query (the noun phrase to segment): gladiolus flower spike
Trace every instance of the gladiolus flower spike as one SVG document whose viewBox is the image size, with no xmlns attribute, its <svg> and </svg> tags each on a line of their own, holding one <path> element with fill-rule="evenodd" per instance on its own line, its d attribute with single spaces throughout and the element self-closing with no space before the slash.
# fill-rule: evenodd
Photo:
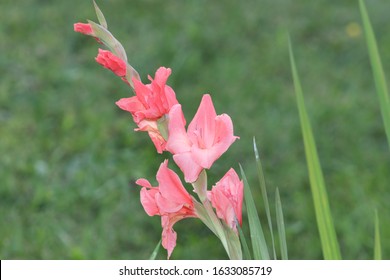
<svg viewBox="0 0 390 280">
<path fill-rule="evenodd" d="M 168 168 L 168 160 L 163 161 L 157 172 L 156 178 L 158 185 L 153 187 L 150 182 L 143 178 L 137 180 L 136 184 L 141 186 L 140 195 L 140 201 L 146 213 L 150 216 L 160 216 L 162 229 L 162 245 L 167 251 L 169 259 L 176 245 L 177 235 L 172 226 L 179 221 L 186 218 L 200 218 L 221 241 L 230 258 L 237 259 L 242 259 L 241 247 L 237 232 L 237 222 L 241 225 L 242 217 L 243 183 L 232 168 L 210 190 L 207 189 L 207 178 L 206 169 L 210 169 L 215 161 L 223 154 L 238 137 L 233 135 L 233 124 L 231 118 L 226 114 L 217 115 L 210 94 L 203 95 L 200 105 L 193 119 L 186 130 L 186 123 L 181 105 L 176 98 L 175 91 L 166 83 L 172 72 L 170 68 L 161 67 L 157 69 L 154 78 L 148 76 L 150 83 L 143 84 L 136 70 L 128 63 L 126 54 L 121 43 L 107 30 L 107 23 L 99 7 L 94 3 L 100 25 L 93 22 L 74 24 L 74 31 L 94 37 L 97 41 L 108 48 L 108 50 L 99 49 L 96 61 L 104 67 L 110 70 L 133 88 L 135 95 L 118 100 L 116 104 L 119 108 L 130 113 L 137 127 L 135 131 L 147 131 L 158 153 L 166 151 L 172 154 L 174 161 L 183 173 L 185 181 L 192 184 L 194 191 L 200 199 L 200 203 L 186 190 L 177 174 L 172 170 Z"/>
</svg>

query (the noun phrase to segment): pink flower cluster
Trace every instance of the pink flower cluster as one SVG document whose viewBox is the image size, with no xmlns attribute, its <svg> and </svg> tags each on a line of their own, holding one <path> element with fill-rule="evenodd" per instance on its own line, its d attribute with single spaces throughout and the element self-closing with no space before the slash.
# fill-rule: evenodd
<svg viewBox="0 0 390 280">
<path fill-rule="evenodd" d="M 137 126 L 136 131 L 144 131 L 148 133 L 158 153 L 168 152 L 172 154 L 173 160 L 183 173 L 185 182 L 195 185 L 201 172 L 206 169 L 210 169 L 215 161 L 223 154 L 238 137 L 233 135 L 233 124 L 231 118 L 226 114 L 217 115 L 210 94 L 203 95 L 200 105 L 194 117 L 187 127 L 181 104 L 177 101 L 175 91 L 166 83 L 171 73 L 171 68 L 160 67 L 156 72 L 154 78 L 148 77 L 150 83 L 144 84 L 134 76 L 131 80 L 135 95 L 127 98 L 123 98 L 116 102 L 117 106 L 123 110 L 129 112 Z M 156 215 L 161 216 L 162 232 L 162 245 L 168 252 L 168 259 L 176 245 L 176 233 L 173 229 L 174 224 L 182 219 L 191 217 L 195 218 L 200 216 L 194 205 L 195 199 L 188 193 L 177 174 L 169 168 L 167 159 L 160 166 L 156 176 L 158 185 L 153 187 L 148 180 L 142 178 L 135 182 L 141 187 L 141 204 L 148 215 L 152 216 Z M 242 223 L 243 183 L 234 170 L 230 169 L 208 192 L 205 188 L 206 198 L 215 209 L 218 218 L 222 220 L 227 226 L 236 231 L 238 226 L 236 222 Z M 96 61 L 126 81 L 127 62 L 123 60 L 109 51 L 100 49 Z M 75 23 L 74 30 L 94 37 L 101 42 L 90 24 Z"/>
</svg>

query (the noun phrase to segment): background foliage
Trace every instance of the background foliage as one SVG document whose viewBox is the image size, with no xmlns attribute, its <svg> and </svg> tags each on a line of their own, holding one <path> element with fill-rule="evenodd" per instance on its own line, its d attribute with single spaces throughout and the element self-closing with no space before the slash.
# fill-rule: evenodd
<svg viewBox="0 0 390 280">
<path fill-rule="evenodd" d="M 382 123 L 360 20 L 358 1 L 300 1 L 284 0 L 244 1 L 148 1 L 102 0 L 97 3 L 105 14 L 110 29 L 125 47 L 131 64 L 138 70 L 144 80 L 161 65 L 174 69 L 169 82 L 183 106 L 187 120 L 191 120 L 204 93 L 211 93 L 218 113 L 226 112 L 233 118 L 236 135 L 241 137 L 210 171 L 210 183 L 216 182 L 232 165 L 238 171 L 238 163 L 242 164 L 253 189 L 257 182 L 252 140 L 255 135 L 259 147 L 272 205 L 275 187 L 279 188 L 284 210 L 289 259 L 322 259 L 321 250 L 314 214 L 288 56 L 287 32 L 290 34 L 322 165 L 342 255 L 345 259 L 367 259 L 373 257 L 374 209 L 378 207 L 384 259 L 389 258 L 390 246 L 390 156 Z M 0 258 L 6 259 L 147 259 L 160 238 L 161 230 L 159 217 L 147 217 L 139 202 L 139 189 L 133 182 L 142 176 L 153 181 L 159 165 L 166 156 L 157 155 L 147 135 L 133 132 L 134 125 L 129 115 L 116 107 L 114 101 L 131 94 L 129 88 L 116 77 L 94 62 L 98 46 L 94 40 L 73 32 L 73 23 L 87 19 L 96 19 L 91 1 L 1 0 L 0 8 Z M 177 224 L 178 245 L 173 254 L 172 259 L 219 259 L 227 257 L 217 239 L 198 220 L 188 219 Z M 389 1 L 372 0 L 367 2 L 387 77 L 390 72 L 390 32 L 388 25 Z M 265 222 L 259 189 L 255 188 L 259 211 Z M 158 258 L 166 258 L 162 251 Z"/>
</svg>

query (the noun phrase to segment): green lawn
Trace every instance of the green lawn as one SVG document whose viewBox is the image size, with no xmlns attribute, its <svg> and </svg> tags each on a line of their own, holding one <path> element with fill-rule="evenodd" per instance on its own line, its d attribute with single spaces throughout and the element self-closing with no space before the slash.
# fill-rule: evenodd
<svg viewBox="0 0 390 280">
<path fill-rule="evenodd" d="M 220 179 L 231 166 L 238 170 L 238 162 L 243 165 L 256 197 L 262 219 L 266 221 L 257 181 L 251 137 L 256 136 L 265 172 L 272 207 L 275 187 L 279 188 L 283 205 L 290 259 L 322 259 L 321 248 L 314 213 L 288 55 L 288 33 L 291 38 L 322 165 L 342 255 L 346 259 L 373 259 L 374 233 L 374 209 L 378 208 L 381 228 L 383 258 L 390 259 L 390 154 L 382 122 L 361 24 L 358 1 L 293 1 L 289 0 L 237 1 L 153 1 L 99 0 L 98 4 L 106 16 L 110 30 L 124 45 L 131 63 L 139 72 L 144 82 L 160 66 L 170 67 L 173 71 L 169 82 L 183 106 L 188 123 L 191 120 L 204 93 L 211 93 L 218 113 L 228 113 L 234 121 L 235 132 L 240 138 L 215 164 L 209 172 L 211 184 Z M 126 84 L 94 61 L 99 45 L 92 39 L 73 32 L 73 23 L 96 18 L 91 1 L 1 0 L 0 8 L 0 258 L 5 259 L 143 259 L 149 257 L 161 235 L 160 217 L 147 217 L 139 201 L 139 187 L 133 183 L 141 176 L 154 182 L 158 166 L 169 154 L 158 155 L 146 134 L 133 132 L 134 126 L 129 114 L 117 108 L 114 102 L 132 94 Z M 205 226 L 194 218 L 177 223 L 178 241 L 172 259 L 223 259 L 227 256 L 217 239 Z M 376 34 L 388 82 L 390 82 L 390 36 L 389 21 L 390 1 L 371 0 L 366 2 Z M 166 253 L 162 251 L 157 258 L 166 258 Z"/>
</svg>

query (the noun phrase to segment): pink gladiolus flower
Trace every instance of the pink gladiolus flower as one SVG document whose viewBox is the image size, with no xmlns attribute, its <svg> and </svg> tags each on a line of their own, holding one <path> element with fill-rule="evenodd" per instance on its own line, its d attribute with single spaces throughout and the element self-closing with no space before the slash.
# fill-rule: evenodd
<svg viewBox="0 0 390 280">
<path fill-rule="evenodd" d="M 160 67 L 155 74 L 155 78 L 148 77 L 151 83 L 145 85 L 140 81 L 134 78 L 133 77 L 134 88 L 136 96 L 128 98 L 123 98 L 116 102 L 117 106 L 126 111 L 130 112 L 133 117 L 134 121 L 138 126 L 140 131 L 148 131 L 157 150 L 160 154 L 165 148 L 166 140 L 161 134 L 157 126 L 157 121 L 168 114 L 173 105 L 178 104 L 175 93 L 171 87 L 166 84 L 167 80 L 171 73 L 171 68 Z"/>
<path fill-rule="evenodd" d="M 120 77 L 124 77 L 126 74 L 126 63 L 121 59 L 109 51 L 105 50 L 99 49 L 99 52 L 96 58 L 95 57 L 96 61 L 104 67 L 110 70 Z"/>
<path fill-rule="evenodd" d="M 226 222 L 227 225 L 236 231 L 236 218 L 241 226 L 242 224 L 242 214 L 243 192 L 243 181 L 240 180 L 236 172 L 231 168 L 224 176 L 208 193 L 208 197 L 216 211 L 218 217 Z"/>
<path fill-rule="evenodd" d="M 77 32 L 87 35 L 93 35 L 93 31 L 91 25 L 86 23 L 75 23 L 74 26 L 74 31 Z"/>
<path fill-rule="evenodd" d="M 169 123 L 168 127 L 169 137 L 165 148 L 174 155 L 173 158 L 175 162 L 180 168 L 184 174 L 186 182 L 195 182 L 203 168 L 209 169 L 212 165 L 230 146 L 238 137 L 233 135 L 233 125 L 231 119 L 227 114 L 217 115 L 210 96 L 206 93 L 203 97 L 197 112 L 189 126 L 187 132 L 185 130 L 185 122 L 181 108 L 181 104 L 173 106 L 169 114 Z"/>
<path fill-rule="evenodd" d="M 177 234 L 173 229 L 173 225 L 182 219 L 190 217 L 197 217 L 194 208 L 193 202 L 191 197 L 183 186 L 177 174 L 168 168 L 168 162 L 166 159 L 160 166 L 156 178 L 160 186 L 154 187 L 145 179 L 140 179 L 135 182 L 142 187 L 141 192 L 141 203 L 143 206 L 146 213 L 150 216 L 158 215 L 161 216 L 162 228 L 162 245 L 168 252 L 168 259 L 176 245 Z"/>
<path fill-rule="evenodd" d="M 160 67 L 156 72 L 154 81 L 150 76 L 148 77 L 151 82 L 151 84 L 144 85 L 141 81 L 134 79 L 133 80 L 136 96 L 128 98 L 121 98 L 116 104 L 122 109 L 131 113 L 134 119 L 137 124 L 145 119 L 152 120 L 157 120 L 169 112 L 169 111 L 173 105 L 178 104 L 175 94 L 172 88 L 166 85 L 167 80 L 171 73 L 171 69 L 163 67 Z"/>
</svg>

